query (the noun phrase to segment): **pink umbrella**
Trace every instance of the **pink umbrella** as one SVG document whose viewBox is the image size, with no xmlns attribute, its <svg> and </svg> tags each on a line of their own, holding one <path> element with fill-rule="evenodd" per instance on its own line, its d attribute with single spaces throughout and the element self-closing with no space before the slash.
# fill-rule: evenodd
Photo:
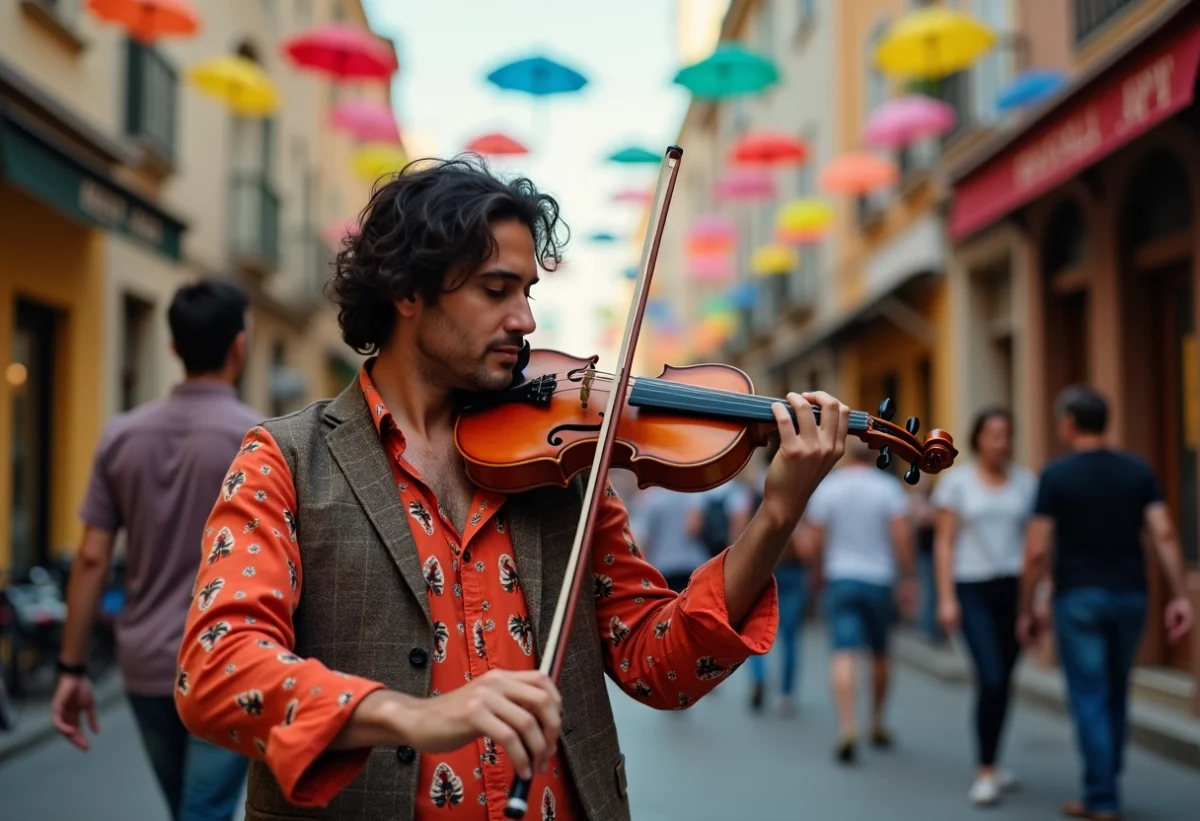
<svg viewBox="0 0 1200 821">
<path fill-rule="evenodd" d="M 283 42 L 283 50 L 295 65 L 320 71 L 340 80 L 354 78 L 386 80 L 399 69 L 395 54 L 366 28 L 349 23 L 335 23 L 318 26 Z"/>
<path fill-rule="evenodd" d="M 942 101 L 920 95 L 910 95 L 887 102 L 875 112 L 869 120 L 864 133 L 866 143 L 874 147 L 895 148 L 902 147 L 922 138 L 943 134 L 953 128 L 956 122 L 956 114 L 951 106 Z"/>
<path fill-rule="evenodd" d="M 689 257 L 687 261 L 687 271 L 691 278 L 697 280 L 728 280 L 734 276 L 734 262 L 732 254 L 706 254 Z"/>
<path fill-rule="evenodd" d="M 723 214 L 709 214 L 700 216 L 694 219 L 689 227 L 687 234 L 689 239 L 719 239 L 732 237 L 736 232 L 736 225 L 732 218 Z"/>
<path fill-rule="evenodd" d="M 773 197 L 776 192 L 775 182 L 767 171 L 751 167 L 738 167 L 731 170 L 716 183 L 715 197 L 719 200 L 749 200 Z"/>
<path fill-rule="evenodd" d="M 391 109 L 384 104 L 373 101 L 362 100 L 343 103 L 334 110 L 331 116 L 331 123 L 354 135 L 356 139 L 366 142 L 398 142 L 400 138 L 398 127 Z"/>
<path fill-rule="evenodd" d="M 646 204 L 651 202 L 653 198 L 653 192 L 644 190 L 634 189 L 628 189 L 618 192 L 612 197 L 615 202 L 642 204 Z"/>
</svg>

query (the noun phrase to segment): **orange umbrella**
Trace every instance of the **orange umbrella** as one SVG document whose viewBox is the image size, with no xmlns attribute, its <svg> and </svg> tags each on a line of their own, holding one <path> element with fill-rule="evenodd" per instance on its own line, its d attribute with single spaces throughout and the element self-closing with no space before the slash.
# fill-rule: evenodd
<svg viewBox="0 0 1200 821">
<path fill-rule="evenodd" d="M 884 187 L 896 181 L 899 175 L 897 166 L 889 160 L 867 153 L 848 153 L 835 158 L 822 172 L 820 182 L 823 189 L 830 192 L 859 195 Z"/>
<path fill-rule="evenodd" d="M 730 160 L 735 163 L 776 165 L 791 164 L 797 165 L 802 164 L 807 160 L 809 151 L 806 143 L 800 139 L 779 131 L 762 130 L 746 133 L 735 142 L 730 152 Z"/>
<path fill-rule="evenodd" d="M 122 25 L 132 37 L 146 44 L 165 36 L 192 35 L 199 29 L 200 22 L 197 14 L 189 0 L 89 0 L 87 8 L 100 20 Z"/>
</svg>

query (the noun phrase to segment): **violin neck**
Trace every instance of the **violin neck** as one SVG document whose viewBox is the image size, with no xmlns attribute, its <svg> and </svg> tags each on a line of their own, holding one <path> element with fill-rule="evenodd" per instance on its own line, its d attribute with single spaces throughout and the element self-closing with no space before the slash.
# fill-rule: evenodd
<svg viewBox="0 0 1200 821">
<path fill-rule="evenodd" d="M 770 406 L 776 403 L 782 403 L 794 421 L 796 418 L 795 410 L 786 400 L 750 394 L 735 393 L 659 379 L 639 377 L 631 384 L 628 401 L 631 406 L 647 410 L 667 411 L 712 419 L 728 420 L 745 424 L 756 423 L 775 423 L 775 418 Z M 864 432 L 870 429 L 870 417 L 865 411 L 850 411 L 849 433 Z M 815 405 L 812 409 L 816 422 L 820 422 L 821 410 Z"/>
</svg>

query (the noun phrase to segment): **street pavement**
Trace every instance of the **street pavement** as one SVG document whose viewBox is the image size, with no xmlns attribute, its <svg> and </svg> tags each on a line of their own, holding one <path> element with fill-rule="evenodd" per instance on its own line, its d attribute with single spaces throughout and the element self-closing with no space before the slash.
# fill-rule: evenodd
<svg viewBox="0 0 1200 821">
<path fill-rule="evenodd" d="M 748 712 L 749 673 L 745 667 L 686 713 L 660 713 L 643 707 L 610 686 L 628 771 L 634 821 L 790 821 L 794 819 L 961 821 L 977 816 L 965 799 L 972 768 L 969 691 L 960 684 L 944 684 L 904 667 L 898 668 L 891 710 L 897 746 L 886 753 L 861 748 L 858 764 L 846 769 L 833 762 L 834 725 L 826 680 L 826 656 L 823 635 L 814 628 L 805 636 L 799 713 L 781 718 L 772 701 L 760 715 Z M 5 821 L 167 819 L 127 707 L 121 702 L 104 713 L 93 751 L 83 755 L 58 738 L 0 763 L 0 817 Z M 1006 746 L 1006 764 L 1021 777 L 1021 788 L 981 816 L 989 821 L 1056 818 L 1059 802 L 1075 796 L 1077 765 L 1070 727 L 1063 716 L 1017 703 Z M 1125 780 L 1128 821 L 1194 821 L 1200 793 L 1200 773 L 1131 746 Z"/>
</svg>

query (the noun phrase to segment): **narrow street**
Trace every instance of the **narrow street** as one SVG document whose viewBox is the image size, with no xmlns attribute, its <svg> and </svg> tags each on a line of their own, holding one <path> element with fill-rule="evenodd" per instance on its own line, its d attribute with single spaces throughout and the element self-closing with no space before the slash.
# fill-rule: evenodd
<svg viewBox="0 0 1200 821">
<path fill-rule="evenodd" d="M 642 707 L 611 689 L 628 766 L 635 821 L 788 821 L 796 819 L 959 821 L 975 816 L 965 797 L 971 768 L 968 691 L 959 685 L 944 685 L 904 667 L 898 669 L 891 716 L 898 743 L 890 753 L 862 749 L 857 766 L 848 770 L 835 765 L 831 753 L 834 730 L 825 680 L 824 634 L 810 629 L 805 639 L 801 709 L 793 718 L 781 718 L 771 705 L 756 717 L 747 710 L 749 672 L 740 669 L 731 681 L 686 713 L 659 713 Z M 105 712 L 93 752 L 83 756 L 61 740 L 50 741 L 0 765 L 0 785 L 5 821 L 106 821 L 166 818 L 128 710 L 122 704 Z M 1059 802 L 1074 795 L 1077 765 L 1068 723 L 1058 715 L 1019 703 L 1006 745 L 1008 766 L 1021 777 L 1021 788 L 984 816 L 991 821 L 1056 818 Z M 1195 801 L 1200 792 L 1200 774 L 1135 747 L 1130 750 L 1126 779 L 1127 817 L 1132 821 L 1184 821 L 1195 818 Z"/>
</svg>

